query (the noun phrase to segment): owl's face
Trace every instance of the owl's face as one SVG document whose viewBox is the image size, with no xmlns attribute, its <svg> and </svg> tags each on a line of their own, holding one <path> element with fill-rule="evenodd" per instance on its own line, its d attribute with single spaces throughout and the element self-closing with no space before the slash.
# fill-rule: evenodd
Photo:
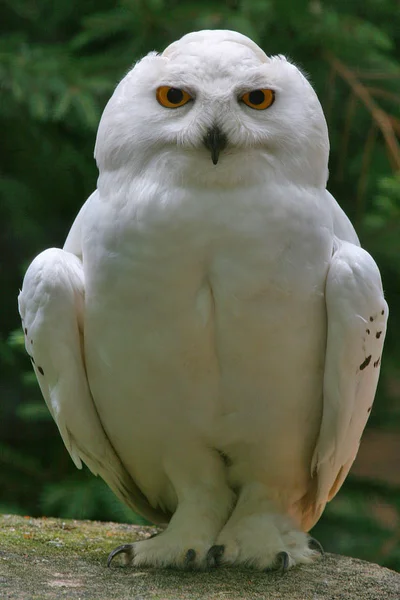
<svg viewBox="0 0 400 600">
<path fill-rule="evenodd" d="M 295 182 L 326 187 L 329 146 L 326 123 L 316 94 L 302 73 L 282 56 L 268 58 L 258 46 L 241 34 L 228 31 L 203 31 L 189 34 L 168 47 L 162 55 L 151 53 L 136 64 L 117 87 L 104 112 L 99 127 L 95 153 L 100 172 L 127 169 L 134 175 L 152 167 L 158 172 L 167 169 L 169 176 L 196 185 L 235 185 L 270 177 L 297 178 Z"/>
</svg>

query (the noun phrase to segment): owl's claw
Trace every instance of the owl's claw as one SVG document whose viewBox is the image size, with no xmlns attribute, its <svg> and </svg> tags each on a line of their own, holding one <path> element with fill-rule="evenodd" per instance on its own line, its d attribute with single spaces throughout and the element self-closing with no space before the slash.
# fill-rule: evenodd
<svg viewBox="0 0 400 600">
<path fill-rule="evenodd" d="M 107 559 L 107 567 L 109 567 L 110 568 L 112 560 L 114 559 L 114 557 L 121 553 L 123 553 L 127 555 L 130 561 L 131 560 L 132 560 L 134 555 L 133 548 L 132 544 L 126 544 L 119 546 L 113 550 L 112 550 Z"/>
<path fill-rule="evenodd" d="M 325 552 L 320 542 L 314 538 L 312 537 L 310 537 L 308 541 L 308 545 L 310 549 L 313 549 L 319 552 L 323 558 L 325 556 Z"/>
<path fill-rule="evenodd" d="M 206 557 L 206 561 L 207 567 L 215 567 L 219 565 L 221 556 L 223 555 L 225 549 L 225 545 L 213 545 L 208 551 Z"/>
<path fill-rule="evenodd" d="M 276 570 L 280 572 L 283 575 L 289 568 L 289 554 L 284 551 L 280 551 L 276 556 L 276 561 L 278 562 L 278 566 Z"/>
<path fill-rule="evenodd" d="M 196 551 L 193 549 L 189 549 L 186 554 L 184 562 L 184 568 L 186 569 L 190 569 L 193 565 L 194 562 L 196 558 Z"/>
</svg>

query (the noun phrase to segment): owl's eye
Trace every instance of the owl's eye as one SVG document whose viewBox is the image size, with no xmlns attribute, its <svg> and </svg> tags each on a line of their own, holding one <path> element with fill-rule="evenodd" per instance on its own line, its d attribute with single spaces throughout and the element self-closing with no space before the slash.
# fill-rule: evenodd
<svg viewBox="0 0 400 600">
<path fill-rule="evenodd" d="M 254 109 L 260 110 L 264 110 L 272 105 L 275 99 L 275 94 L 273 90 L 269 89 L 258 89 L 244 94 L 241 99 L 246 105 Z"/>
<path fill-rule="evenodd" d="M 156 97 L 158 102 L 163 106 L 169 108 L 177 108 L 184 105 L 193 98 L 185 91 L 178 88 L 167 86 L 160 86 L 156 91 Z"/>
</svg>

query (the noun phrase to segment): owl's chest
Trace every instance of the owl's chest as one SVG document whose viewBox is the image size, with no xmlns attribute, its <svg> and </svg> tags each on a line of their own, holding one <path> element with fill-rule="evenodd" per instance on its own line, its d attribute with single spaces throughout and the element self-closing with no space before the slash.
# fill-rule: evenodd
<svg viewBox="0 0 400 600">
<path fill-rule="evenodd" d="M 293 290 L 302 295 L 323 286 L 332 245 L 332 228 L 329 215 L 318 197 L 311 193 L 279 189 L 269 191 L 256 187 L 244 190 L 211 192 L 206 190 L 177 190 L 167 193 L 144 194 L 131 203 L 126 201 L 105 206 L 97 214 L 97 229 L 94 235 L 90 235 L 85 255 L 89 266 L 90 280 L 87 287 L 98 295 L 109 288 L 119 292 L 114 297 L 116 303 L 144 302 L 149 306 L 162 304 L 176 309 L 196 299 L 198 292 L 206 282 L 227 298 L 249 300 L 271 294 L 278 298 L 290 296 Z"/>
</svg>

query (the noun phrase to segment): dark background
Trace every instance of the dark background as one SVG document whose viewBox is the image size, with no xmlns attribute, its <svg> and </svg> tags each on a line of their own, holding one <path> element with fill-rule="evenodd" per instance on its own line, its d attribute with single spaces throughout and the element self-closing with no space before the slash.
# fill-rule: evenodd
<svg viewBox="0 0 400 600">
<path fill-rule="evenodd" d="M 24 272 L 35 254 L 50 246 L 62 246 L 75 214 L 96 185 L 97 170 L 92 157 L 97 124 L 102 110 L 115 85 L 135 61 L 152 49 L 160 49 L 189 31 L 206 28 L 231 28 L 251 36 L 268 54 L 286 54 L 309 75 L 327 114 L 332 146 L 329 187 L 356 226 L 362 242 L 379 264 L 391 313 L 378 394 L 357 461 L 348 480 L 313 532 L 328 550 L 365 558 L 400 570 L 400 378 L 398 333 L 400 314 L 400 191 L 398 134 L 400 130 L 400 2 L 393 0 L 311 0 L 236 0 L 222 2 L 161 0 L 86 0 L 3 0 L 0 15 L 0 155 L 1 159 L 0 214 L 0 512 L 134 521 L 138 518 L 119 503 L 105 485 L 86 471 L 76 471 L 43 402 L 24 350 L 16 300 Z"/>
</svg>

